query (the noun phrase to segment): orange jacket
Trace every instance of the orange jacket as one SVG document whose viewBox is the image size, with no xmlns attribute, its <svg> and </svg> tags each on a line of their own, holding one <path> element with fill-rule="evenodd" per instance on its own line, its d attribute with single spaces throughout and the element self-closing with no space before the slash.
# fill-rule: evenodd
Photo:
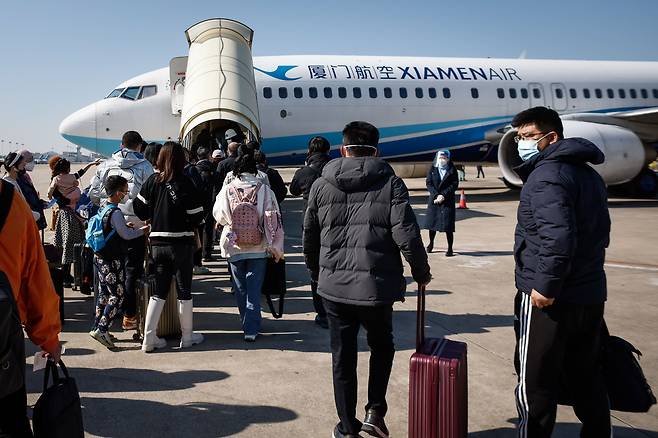
<svg viewBox="0 0 658 438">
<path fill-rule="evenodd" d="M 30 339 L 46 351 L 51 351 L 55 349 L 59 341 L 58 336 L 61 330 L 59 314 L 59 298 L 54 288 L 36 224 L 29 207 L 23 198 L 15 190 L 9 213 L 3 228 L 0 232 L 0 268 L 7 276 L 16 299 L 21 320 Z M 0 185 L 0 192 L 4 189 L 7 183 L 3 181 Z"/>
</svg>

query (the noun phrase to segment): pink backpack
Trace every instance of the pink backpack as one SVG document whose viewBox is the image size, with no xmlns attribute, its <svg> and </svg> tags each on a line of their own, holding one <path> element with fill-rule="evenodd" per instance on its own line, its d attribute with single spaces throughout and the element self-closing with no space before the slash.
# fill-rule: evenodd
<svg viewBox="0 0 658 438">
<path fill-rule="evenodd" d="M 237 236 L 237 242 L 238 246 L 255 246 L 261 244 L 263 237 L 263 230 L 260 221 L 257 204 L 257 198 L 258 192 L 262 184 L 259 182 L 253 188 L 249 189 L 236 188 L 231 185 L 228 190 L 232 215 L 232 230 Z"/>
</svg>

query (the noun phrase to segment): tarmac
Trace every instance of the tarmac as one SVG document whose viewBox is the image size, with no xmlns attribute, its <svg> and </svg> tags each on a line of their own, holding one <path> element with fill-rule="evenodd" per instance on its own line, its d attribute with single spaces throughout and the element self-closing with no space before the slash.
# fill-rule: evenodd
<svg viewBox="0 0 658 438">
<path fill-rule="evenodd" d="M 301 244 L 301 198 L 289 198 L 282 203 L 285 227 L 288 292 L 283 320 L 274 320 L 264 305 L 263 335 L 253 344 L 244 343 L 225 261 L 210 262 L 211 275 L 194 276 L 195 329 L 205 335 L 205 343 L 181 351 L 172 339 L 167 349 L 144 355 L 130 333 L 115 329 L 119 351 L 109 351 L 88 336 L 94 298 L 67 289 L 65 295 L 66 322 L 61 338 L 67 348 L 63 358 L 78 385 L 82 400 L 85 430 L 87 437 L 330 437 L 337 418 L 334 408 L 328 332 L 315 324 L 308 275 L 304 265 Z M 469 210 L 458 210 L 455 240 L 456 257 L 446 259 L 444 236 L 439 234 L 429 258 L 434 278 L 427 290 L 426 336 L 446 337 L 468 343 L 469 436 L 476 438 L 513 437 L 516 423 L 513 315 L 513 240 L 518 192 L 504 187 L 497 168 L 485 168 L 487 179 L 474 179 L 474 168 L 467 168 L 467 179 L 459 188 L 465 188 Z M 612 236 L 606 264 L 609 293 L 605 316 L 611 333 L 623 337 L 642 351 L 641 364 L 650 383 L 658 391 L 658 320 L 657 201 L 611 198 Z M 416 293 L 407 268 L 408 286 L 405 302 L 395 304 L 394 323 L 397 352 L 388 390 L 389 409 L 386 419 L 392 437 L 407 437 L 408 363 L 415 346 Z M 658 437 L 658 407 L 646 414 L 612 412 L 615 437 Z M 362 330 L 359 341 L 359 417 L 367 399 L 368 347 Z M 578 437 L 579 424 L 570 407 L 560 407 L 554 437 Z M 407 179 L 412 205 L 421 224 L 424 218 L 427 199 L 424 179 Z M 42 389 L 43 371 L 34 373 L 28 364 L 29 405 L 35 403 Z M 32 177 L 42 193 L 46 193 L 49 175 L 45 166 L 38 166 Z M 290 180 L 295 169 L 280 170 L 286 181 Z M 37 349 L 28 343 L 28 363 Z"/>
</svg>

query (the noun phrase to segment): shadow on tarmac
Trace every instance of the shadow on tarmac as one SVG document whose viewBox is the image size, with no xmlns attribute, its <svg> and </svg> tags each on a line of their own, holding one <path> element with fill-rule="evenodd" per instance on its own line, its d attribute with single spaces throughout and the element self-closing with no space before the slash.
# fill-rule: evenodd
<svg viewBox="0 0 658 438">
<path fill-rule="evenodd" d="M 153 401 L 87 397 L 82 400 L 86 432 L 108 438 L 161 437 L 181 436 L 202 438 L 209 437 L 228 437 L 243 431 L 253 424 L 274 423 L 291 421 L 297 418 L 297 414 L 292 410 L 271 406 L 248 406 L 197 402 L 173 405 Z"/>
<path fill-rule="evenodd" d="M 517 436 L 516 430 L 513 426 L 508 428 L 499 428 L 483 431 L 468 433 L 468 438 L 511 438 Z M 658 437 L 658 432 L 625 427 L 613 426 L 613 434 L 615 438 L 625 438 Z M 557 423 L 551 436 L 563 438 L 575 438 L 579 437 L 581 425 L 572 423 Z M 510 423 L 515 423 L 517 420 L 510 420 Z"/>
</svg>

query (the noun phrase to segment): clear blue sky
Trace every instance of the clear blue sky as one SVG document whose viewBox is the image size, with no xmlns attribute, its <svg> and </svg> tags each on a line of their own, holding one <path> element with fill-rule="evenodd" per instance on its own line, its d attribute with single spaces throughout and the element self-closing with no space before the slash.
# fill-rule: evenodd
<svg viewBox="0 0 658 438">
<path fill-rule="evenodd" d="M 254 55 L 303 54 L 340 54 L 483 57 L 517 57 L 525 50 L 528 58 L 547 58 L 658 61 L 658 0 L 569 0 L 535 1 L 531 0 L 409 1 L 294 1 L 146 0 L 83 1 L 79 0 L 8 0 L 3 3 L 0 15 L 0 138 L 6 140 L 3 152 L 7 152 L 7 140 L 22 143 L 33 150 L 65 149 L 67 143 L 57 133 L 59 122 L 73 111 L 103 97 L 115 85 L 135 75 L 168 65 L 170 58 L 187 54 L 184 29 L 205 18 L 224 17 L 240 20 L 255 30 Z"/>
</svg>

